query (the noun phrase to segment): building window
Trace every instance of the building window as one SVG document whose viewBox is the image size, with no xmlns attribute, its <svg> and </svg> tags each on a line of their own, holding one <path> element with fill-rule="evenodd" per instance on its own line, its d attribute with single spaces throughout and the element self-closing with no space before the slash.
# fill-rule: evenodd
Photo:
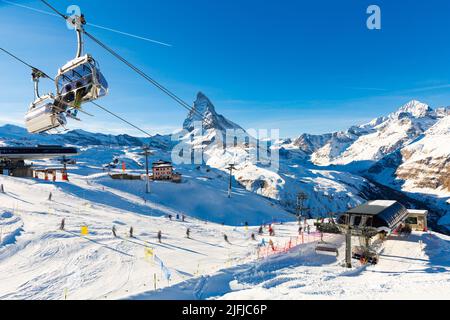
<svg viewBox="0 0 450 320">
<path fill-rule="evenodd" d="M 418 223 L 418 218 L 416 217 L 409 217 L 405 220 L 406 224 L 414 225 L 417 225 Z"/>
</svg>

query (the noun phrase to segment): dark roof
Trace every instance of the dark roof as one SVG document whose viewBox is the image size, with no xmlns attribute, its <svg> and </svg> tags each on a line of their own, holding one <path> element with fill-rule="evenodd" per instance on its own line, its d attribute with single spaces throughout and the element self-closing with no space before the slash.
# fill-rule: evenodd
<svg viewBox="0 0 450 320">
<path fill-rule="evenodd" d="M 392 229 L 394 228 L 407 217 L 408 213 L 407 209 L 400 203 L 396 201 L 378 200 L 370 201 L 365 204 L 350 210 L 345 214 L 340 217 L 340 223 L 345 223 L 345 215 L 366 216 L 371 216 L 370 222 L 370 226 L 377 228 L 387 228 Z"/>
<path fill-rule="evenodd" d="M 32 146 L 24 147 L 0 147 L 0 158 L 19 160 L 47 159 L 52 158 L 66 156 L 74 156 L 78 154 L 78 149 L 72 147 L 54 146 L 45 146 L 41 145 L 36 147 Z"/>
<path fill-rule="evenodd" d="M 153 165 L 170 164 L 172 164 L 171 162 L 162 160 L 160 160 L 153 163 Z"/>
<path fill-rule="evenodd" d="M 347 211 L 348 214 L 354 214 L 371 215 L 373 216 L 381 213 L 392 206 L 396 204 L 396 202 L 394 201 L 385 201 L 379 200 L 377 201 L 372 201 Z"/>
</svg>

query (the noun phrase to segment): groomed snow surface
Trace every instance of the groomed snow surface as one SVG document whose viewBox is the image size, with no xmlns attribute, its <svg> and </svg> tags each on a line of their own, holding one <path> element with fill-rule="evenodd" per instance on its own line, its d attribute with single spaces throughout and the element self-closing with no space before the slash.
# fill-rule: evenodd
<svg viewBox="0 0 450 320">
<path fill-rule="evenodd" d="M 208 179 L 197 184 L 198 177 L 187 177 L 184 184 L 152 183 L 152 194 L 143 200 L 143 181 L 127 182 L 114 181 L 102 173 L 90 176 L 72 175 L 70 183 L 57 182 L 53 184 L 38 180 L 0 177 L 6 194 L 0 194 L 0 299 L 320 299 L 354 299 L 358 298 L 383 299 L 397 298 L 450 299 L 450 238 L 436 233 L 415 233 L 408 238 L 392 238 L 385 243 L 379 266 L 362 266 L 355 260 L 355 269 L 347 270 L 342 267 L 343 241 L 342 236 L 327 236 L 325 240 L 340 247 L 340 257 L 318 256 L 314 249 L 319 238 L 313 229 L 301 239 L 298 235 L 298 226 L 294 221 L 275 225 L 275 237 L 256 235 L 256 241 L 251 239 L 251 233 L 257 233 L 258 224 L 272 220 L 289 221 L 289 215 L 265 199 L 242 190 L 236 190 L 231 201 L 226 196 L 226 184 L 207 184 Z M 267 247 L 257 249 L 263 238 L 267 245 L 272 238 L 276 252 Z M 203 206 L 194 207 L 200 200 L 193 196 L 193 191 L 203 196 Z M 175 220 L 177 215 L 187 214 L 186 221 Z M 82 236 L 80 232 L 85 224 L 90 234 Z M 134 229 L 134 239 L 127 236 L 131 225 Z M 158 243 L 156 233 L 162 230 L 162 243 Z M 60 222 L 65 218 L 65 231 L 59 230 Z M 111 229 L 114 224 L 117 229 L 117 239 L 112 234 Z M 191 232 L 192 239 L 186 239 L 187 227 Z M 166 272 L 161 272 L 159 260 L 163 262 Z M 245 220 L 251 224 L 249 228 L 243 226 Z M 167 217 L 168 213 L 174 215 L 171 222 Z M 223 234 L 228 235 L 229 243 L 225 242 Z M 165 276 L 170 273 L 170 282 Z"/>
</svg>

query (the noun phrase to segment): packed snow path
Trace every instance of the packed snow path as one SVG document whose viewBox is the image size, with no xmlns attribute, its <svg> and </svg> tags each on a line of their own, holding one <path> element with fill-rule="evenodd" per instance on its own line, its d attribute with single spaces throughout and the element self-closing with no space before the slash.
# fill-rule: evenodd
<svg viewBox="0 0 450 320">
<path fill-rule="evenodd" d="M 101 184 L 103 175 L 89 177 L 73 176 L 70 183 L 49 183 L 37 180 L 0 177 L 0 182 L 4 185 L 5 193 L 0 195 L 0 231 L 2 235 L 0 245 L 0 299 L 115 299 L 142 292 L 155 287 L 159 288 L 178 283 L 199 275 L 212 273 L 226 266 L 231 266 L 247 261 L 255 254 L 256 242 L 250 239 L 250 229 L 215 224 L 187 217 L 185 222 L 181 222 L 183 212 L 150 200 L 145 201 L 137 195 Z M 165 278 L 157 264 L 147 255 L 150 251 L 165 263 L 171 274 L 170 282 Z M 89 234 L 81 236 L 81 226 L 87 226 Z M 162 243 L 157 242 L 157 233 L 162 230 Z M 65 218 L 65 229 L 60 231 L 61 220 Z M 134 238 L 129 237 L 130 226 L 134 228 Z M 192 239 L 186 239 L 186 229 L 189 228 Z M 117 239 L 112 233 L 113 224 L 117 230 Z M 230 244 L 224 241 L 223 234 L 227 234 Z M 173 221 L 168 221 L 167 214 L 173 215 Z M 259 197 L 251 195 L 252 201 L 257 201 Z M 288 215 L 280 211 L 279 216 Z"/>
</svg>

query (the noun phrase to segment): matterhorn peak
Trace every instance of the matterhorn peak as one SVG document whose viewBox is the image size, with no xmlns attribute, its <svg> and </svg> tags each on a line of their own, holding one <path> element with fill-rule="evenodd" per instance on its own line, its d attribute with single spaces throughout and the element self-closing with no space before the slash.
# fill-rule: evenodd
<svg viewBox="0 0 450 320">
<path fill-rule="evenodd" d="M 406 104 L 399 109 L 397 113 L 397 114 L 406 113 L 410 114 L 415 117 L 417 118 L 421 118 L 429 115 L 433 110 L 430 106 L 417 100 L 412 100 Z"/>
<path fill-rule="evenodd" d="M 189 131 L 194 130 L 194 122 L 203 122 L 203 129 L 214 129 L 222 131 L 226 131 L 228 129 L 242 129 L 241 127 L 227 119 L 223 116 L 217 113 L 213 104 L 207 96 L 204 93 L 200 92 L 197 95 L 196 101 L 194 102 L 192 110 L 188 115 L 183 124 L 183 128 Z"/>
</svg>

